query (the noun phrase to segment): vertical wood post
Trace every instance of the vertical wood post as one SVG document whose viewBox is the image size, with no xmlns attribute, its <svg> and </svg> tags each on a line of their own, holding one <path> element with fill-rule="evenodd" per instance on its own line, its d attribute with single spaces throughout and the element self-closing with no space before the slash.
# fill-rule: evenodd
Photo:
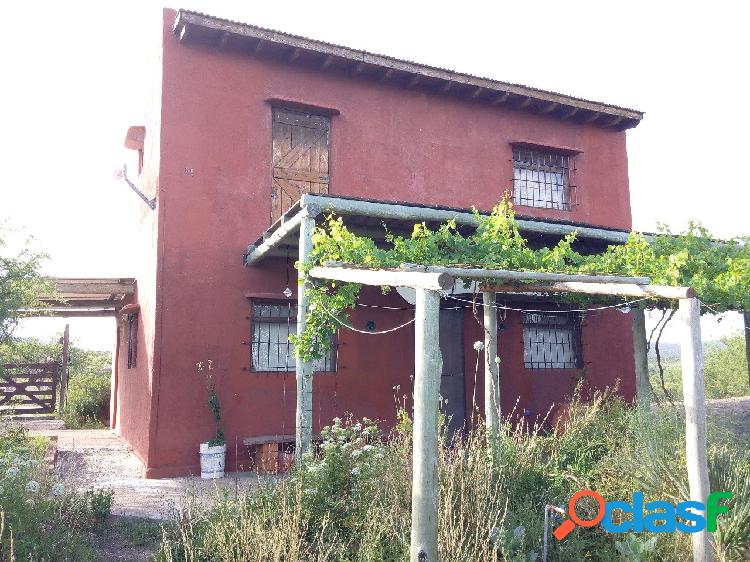
<svg viewBox="0 0 750 562">
<path fill-rule="evenodd" d="M 296 439 L 295 456 L 298 463 L 304 454 L 311 449 L 312 441 L 312 362 L 303 360 L 297 356 L 296 361 L 296 378 L 297 386 L 296 409 Z M 299 261 L 300 265 L 305 263 L 312 251 L 312 236 L 315 225 L 314 218 L 306 217 L 300 222 L 299 241 Z M 306 321 L 308 310 L 308 298 L 306 294 L 305 285 L 298 285 L 297 314 L 297 335 L 300 336 L 306 328 Z"/>
<path fill-rule="evenodd" d="M 638 406 L 649 406 L 651 395 L 648 366 L 647 339 L 645 319 L 645 312 L 642 305 L 638 303 L 631 308 L 633 343 L 635 370 L 636 396 Z"/>
<path fill-rule="evenodd" d="M 437 544 L 439 491 L 438 458 L 438 423 L 439 393 L 442 364 L 439 341 L 439 309 L 440 297 L 438 292 L 425 289 L 416 288 L 415 326 L 415 368 L 414 391 L 413 454 L 412 514 L 410 562 L 438 562 Z"/>
<path fill-rule="evenodd" d="M 114 318 L 115 337 L 112 350 L 111 376 L 110 399 L 110 429 L 117 430 L 118 424 L 117 418 L 118 414 L 119 380 L 119 368 L 120 340 L 119 315 Z"/>
<path fill-rule="evenodd" d="M 496 442 L 500 424 L 500 410 L 499 365 L 496 359 L 498 355 L 497 348 L 497 311 L 495 307 L 496 299 L 495 293 L 483 292 L 484 317 L 483 321 L 484 327 L 484 342 L 485 346 L 484 353 L 485 357 L 484 384 L 485 419 L 488 441 L 491 446 Z"/>
<path fill-rule="evenodd" d="M 61 412 L 65 404 L 68 381 L 69 369 L 69 353 L 70 341 L 69 324 L 66 324 L 64 330 L 62 340 L 61 368 L 60 373 L 60 382 L 59 409 Z"/>
<path fill-rule="evenodd" d="M 686 455 L 690 496 L 690 500 L 700 502 L 706 505 L 707 497 L 710 492 L 706 451 L 706 412 L 703 365 L 703 351 L 700 322 L 700 304 L 697 298 L 686 298 L 679 301 L 681 328 L 682 333 L 681 344 L 682 379 L 686 425 Z M 693 558 L 695 562 L 713 562 L 713 553 L 710 534 L 706 530 L 692 534 L 693 548 Z"/>
<path fill-rule="evenodd" d="M 745 339 L 746 353 L 748 368 L 748 379 L 750 384 L 750 312 L 743 312 L 744 324 L 744 329 Z"/>
</svg>

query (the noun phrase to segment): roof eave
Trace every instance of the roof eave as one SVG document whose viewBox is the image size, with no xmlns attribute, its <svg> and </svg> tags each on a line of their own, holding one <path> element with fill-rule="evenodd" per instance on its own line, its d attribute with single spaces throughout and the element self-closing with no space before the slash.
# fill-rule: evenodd
<svg viewBox="0 0 750 562">
<path fill-rule="evenodd" d="M 173 31 L 181 41 L 198 41 L 224 48 L 240 47 L 259 56 L 272 55 L 283 58 L 288 62 L 316 65 L 321 71 L 334 68 L 354 76 L 376 78 L 382 81 L 391 81 L 409 88 L 429 90 L 438 95 L 460 96 L 468 100 L 546 115 L 579 123 L 588 123 L 605 129 L 622 130 L 636 127 L 643 117 L 643 112 L 496 80 L 474 76 L 359 50 L 180 9 L 173 24 Z"/>
</svg>

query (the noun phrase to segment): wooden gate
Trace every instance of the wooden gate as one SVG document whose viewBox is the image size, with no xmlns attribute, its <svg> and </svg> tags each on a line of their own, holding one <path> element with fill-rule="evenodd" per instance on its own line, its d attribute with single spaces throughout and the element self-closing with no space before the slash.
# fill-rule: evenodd
<svg viewBox="0 0 750 562">
<path fill-rule="evenodd" d="M 16 414 L 52 413 L 55 409 L 59 364 L 55 362 L 48 363 L 8 364 L 0 366 L 0 412 L 11 410 Z"/>
</svg>

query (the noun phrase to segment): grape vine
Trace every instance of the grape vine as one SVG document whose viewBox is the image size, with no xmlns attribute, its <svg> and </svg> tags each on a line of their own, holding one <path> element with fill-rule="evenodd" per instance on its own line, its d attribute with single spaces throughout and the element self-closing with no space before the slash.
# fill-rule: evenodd
<svg viewBox="0 0 750 562">
<path fill-rule="evenodd" d="M 395 235 L 386 230 L 385 247 L 379 247 L 372 239 L 352 233 L 340 218 L 329 216 L 313 233 L 313 253 L 308 263 L 296 264 L 310 300 L 306 330 L 299 336 L 290 336 L 296 351 L 305 361 L 321 357 L 339 324 L 336 320 L 348 321 L 348 311 L 356 305 L 361 286 L 356 284 L 309 279 L 306 274 L 312 266 L 336 260 L 368 267 L 396 267 L 403 263 L 461 266 L 524 271 L 639 276 L 649 276 L 653 284 L 694 287 L 699 298 L 718 311 L 750 309 L 750 236 L 717 241 L 700 223 L 691 222 L 685 232 L 674 235 L 662 224 L 656 234 L 648 237 L 636 232 L 631 233 L 625 244 L 609 246 L 603 253 L 589 255 L 580 253 L 573 248 L 575 232 L 565 236 L 553 247 L 532 248 L 520 232 L 512 204 L 506 197 L 486 216 L 476 213 L 478 228 L 470 235 L 461 235 L 454 221 L 449 221 L 432 230 L 423 223 L 416 224 L 410 236 Z M 559 297 L 567 302 L 588 304 L 593 298 L 583 295 L 567 294 Z M 650 306 L 666 309 L 675 306 L 672 302 L 649 301 Z"/>
</svg>

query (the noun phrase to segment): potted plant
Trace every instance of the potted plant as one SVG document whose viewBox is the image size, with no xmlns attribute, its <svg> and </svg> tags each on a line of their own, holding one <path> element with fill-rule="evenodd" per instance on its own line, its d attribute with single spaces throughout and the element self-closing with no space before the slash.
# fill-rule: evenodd
<svg viewBox="0 0 750 562">
<path fill-rule="evenodd" d="M 207 379 L 208 395 L 207 404 L 214 418 L 216 428 L 214 437 L 210 440 L 200 444 L 200 456 L 201 478 L 206 479 L 224 478 L 226 448 L 226 444 L 224 432 L 221 423 L 221 408 L 218 396 L 215 389 L 213 378 L 209 376 Z"/>
</svg>

